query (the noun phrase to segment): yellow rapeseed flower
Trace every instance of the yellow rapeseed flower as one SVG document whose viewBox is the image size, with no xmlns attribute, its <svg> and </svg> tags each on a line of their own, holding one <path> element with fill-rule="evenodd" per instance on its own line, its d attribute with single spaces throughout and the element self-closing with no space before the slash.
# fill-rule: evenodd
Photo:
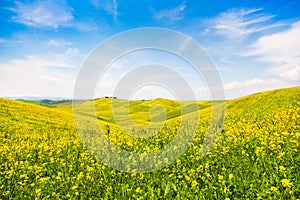
<svg viewBox="0 0 300 200">
<path fill-rule="evenodd" d="M 286 188 L 289 188 L 293 186 L 293 184 L 287 179 L 282 179 L 281 181 L 282 185 Z"/>
<path fill-rule="evenodd" d="M 278 188 L 274 186 L 271 186 L 271 191 L 276 192 L 278 191 Z"/>
<path fill-rule="evenodd" d="M 218 174 L 218 179 L 221 183 L 224 179 L 223 175 Z"/>
<path fill-rule="evenodd" d="M 284 166 L 280 166 L 279 169 L 279 171 L 283 173 L 285 171 L 285 167 Z"/>
<path fill-rule="evenodd" d="M 135 190 L 137 194 L 138 192 L 140 194 L 142 191 L 140 187 L 139 187 Z"/>
<path fill-rule="evenodd" d="M 224 191 L 223 189 L 224 193 L 228 193 L 229 192 L 229 188 L 228 187 L 224 187 Z"/>
<path fill-rule="evenodd" d="M 79 187 L 76 185 L 75 185 L 71 188 L 71 190 L 75 190 Z"/>
<path fill-rule="evenodd" d="M 195 180 L 193 181 L 192 182 L 192 187 L 195 188 L 198 184 L 199 183 Z"/>
<path fill-rule="evenodd" d="M 38 180 L 42 183 L 44 183 L 50 179 L 50 177 L 43 177 Z"/>
<path fill-rule="evenodd" d="M 40 196 L 42 191 L 41 189 L 38 189 L 35 191 L 38 196 Z"/>
</svg>

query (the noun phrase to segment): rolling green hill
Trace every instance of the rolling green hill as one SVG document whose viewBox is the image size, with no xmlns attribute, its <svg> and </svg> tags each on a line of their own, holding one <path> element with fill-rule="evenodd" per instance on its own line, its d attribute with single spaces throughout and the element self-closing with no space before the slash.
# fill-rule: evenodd
<svg viewBox="0 0 300 200">
<path fill-rule="evenodd" d="M 114 99 L 98 99 L 93 101 L 81 102 L 75 106 L 75 112 L 80 111 L 80 121 L 88 128 L 92 121 L 92 112 L 91 105 L 96 105 L 97 121 L 103 129 L 106 137 L 116 146 L 128 151 L 144 153 L 152 152 L 164 147 L 175 137 L 181 127 L 184 134 L 195 133 L 193 141 L 187 151 L 173 162 L 170 155 L 161 161 L 167 164 L 166 168 L 151 172 L 141 173 L 129 173 L 111 168 L 99 161 L 87 150 L 82 141 L 92 140 L 95 134 L 91 128 L 85 138 L 78 134 L 74 122 L 71 106 L 67 105 L 53 108 L 12 100 L 0 98 L 0 199 L 106 199 L 239 199 L 297 199 L 300 195 L 300 153 L 300 87 L 295 87 L 259 93 L 228 101 L 225 120 L 222 132 L 212 150 L 203 158 L 199 156 L 210 123 L 211 103 L 207 101 L 193 102 L 180 102 L 163 99 L 156 99 L 148 101 L 129 101 Z M 124 124 L 130 123 L 131 117 L 135 126 L 127 132 L 115 124 L 113 111 Z M 140 138 L 135 134 L 139 131 L 147 133 L 149 137 Z M 136 164 L 126 162 L 130 158 L 121 158 L 130 167 Z M 180 116 L 186 116 L 187 123 L 180 122 Z M 192 119 L 201 112 L 199 122 Z M 160 124 L 167 119 L 161 127 L 157 128 L 156 124 Z M 179 141 L 187 139 L 182 137 Z"/>
<path fill-rule="evenodd" d="M 241 110 L 244 114 L 259 113 L 265 114 L 269 112 L 273 112 L 279 109 L 288 105 L 291 106 L 297 106 L 300 101 L 300 87 L 295 87 L 291 88 L 279 89 L 270 91 L 262 92 L 250 95 L 243 97 L 230 101 L 228 101 L 227 106 L 228 111 L 234 110 L 236 109 Z"/>
<path fill-rule="evenodd" d="M 210 101 L 192 102 L 180 102 L 173 100 L 162 99 L 160 98 L 152 100 L 146 101 L 129 101 L 125 100 L 113 99 L 102 98 L 92 101 L 86 102 L 75 107 L 75 111 L 79 110 L 83 113 L 93 115 L 93 107 L 95 106 L 96 115 L 100 120 L 112 123 L 116 123 L 114 118 L 117 118 L 125 123 L 133 120 L 136 124 L 143 125 L 149 124 L 151 121 L 158 122 L 171 119 L 189 113 L 204 109 L 210 106 Z"/>
</svg>

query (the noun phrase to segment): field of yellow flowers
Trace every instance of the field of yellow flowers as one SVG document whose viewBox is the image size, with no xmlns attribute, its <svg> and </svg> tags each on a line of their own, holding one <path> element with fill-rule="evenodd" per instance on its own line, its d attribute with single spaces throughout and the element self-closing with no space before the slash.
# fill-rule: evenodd
<svg viewBox="0 0 300 200">
<path fill-rule="evenodd" d="M 186 131 L 196 130 L 197 134 L 188 150 L 174 162 L 165 168 L 156 171 L 145 173 L 128 173 L 113 169 L 99 162 L 83 145 L 76 130 L 72 113 L 69 108 L 48 108 L 27 103 L 0 98 L 0 199 L 172 199 L 300 199 L 300 87 L 296 87 L 259 93 L 234 100 L 227 101 L 226 117 L 222 133 L 213 149 L 202 159 L 199 155 L 210 119 L 210 109 L 207 102 L 199 103 L 201 110 L 200 122 L 189 121 Z M 177 111 L 172 109 L 168 101 L 162 101 L 162 106 L 167 108 L 172 115 L 162 128 L 159 133 L 147 139 L 134 137 L 119 130 L 110 119 L 109 115 L 103 117 L 101 124 L 110 130 L 110 140 L 115 144 L 125 149 L 136 152 L 149 152 L 163 147 L 173 138 L 179 122 L 176 118 Z"/>
</svg>

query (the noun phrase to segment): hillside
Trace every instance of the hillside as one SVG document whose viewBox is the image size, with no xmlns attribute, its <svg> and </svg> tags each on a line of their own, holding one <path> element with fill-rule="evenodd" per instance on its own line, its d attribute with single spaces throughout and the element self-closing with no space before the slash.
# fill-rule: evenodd
<svg viewBox="0 0 300 200">
<path fill-rule="evenodd" d="M 290 106 L 295 106 L 299 105 L 300 99 L 300 87 L 295 87 L 291 88 L 279 89 L 270 91 L 262 92 L 250 95 L 243 97 L 230 101 L 228 101 L 227 106 L 227 110 L 229 111 L 237 109 L 244 113 L 245 114 L 251 115 L 251 113 L 262 113 L 262 114 L 276 110 L 284 107 L 289 105 Z"/>
<path fill-rule="evenodd" d="M 143 129 L 130 129 L 126 132 L 114 123 L 111 107 L 113 105 L 120 117 L 128 121 L 127 110 L 127 101 L 121 100 L 100 99 L 79 104 L 76 108 L 84 111 L 80 116 L 81 122 L 87 124 L 86 128 L 90 128 L 86 134 L 78 135 L 74 123 L 73 114 L 70 106 L 51 108 L 12 100 L 0 99 L 0 199 L 75 199 L 98 198 L 109 199 L 192 199 L 196 197 L 204 199 L 297 199 L 300 195 L 300 174 L 299 170 L 300 166 L 300 87 L 295 87 L 254 94 L 227 102 L 226 118 L 222 132 L 213 149 L 203 159 L 199 155 L 202 149 L 210 119 L 210 102 L 198 102 L 201 117 L 199 122 L 191 120 L 181 124 L 179 119 L 180 111 L 179 102 L 162 99 L 157 99 L 149 101 L 129 101 L 129 112 L 136 125 Z M 162 159 L 153 160 L 153 165 L 166 162 L 167 167 L 153 172 L 137 173 L 130 173 L 113 169 L 102 163 L 108 161 L 114 164 L 109 156 L 104 160 L 99 161 L 90 153 L 104 146 L 93 146 L 87 150 L 81 141 L 89 141 L 94 142 L 93 137 L 97 136 L 90 125 L 92 121 L 90 106 L 95 103 L 100 126 L 113 144 L 124 150 L 146 154 L 164 147 L 177 136 L 178 130 L 182 127 L 183 134 L 179 137 L 177 142 L 186 141 L 185 135 L 196 133 L 193 141 L 187 151 L 177 158 L 172 154 L 168 155 Z M 185 112 L 184 116 L 192 117 L 200 113 L 194 110 L 194 102 L 181 102 Z M 127 167 L 140 166 L 151 170 L 153 166 L 136 165 L 129 157 L 123 158 L 122 166 Z M 153 124 L 149 125 L 149 109 L 153 120 L 157 122 L 166 118 L 167 122 L 157 127 Z M 145 133 L 147 137 L 138 138 L 139 131 Z"/>
<path fill-rule="evenodd" d="M 102 98 L 91 101 L 77 101 L 76 104 L 80 105 L 80 111 L 86 114 L 92 115 L 91 110 L 91 106 L 95 105 L 96 114 L 99 120 L 111 123 L 115 123 L 113 113 L 125 121 L 128 120 L 128 112 L 134 122 L 141 125 L 149 124 L 152 117 L 152 121 L 162 121 L 178 117 L 179 116 L 187 114 L 192 115 L 197 114 L 199 109 L 205 115 L 205 113 L 210 113 L 208 110 L 211 105 L 211 101 L 187 102 L 181 102 L 159 98 L 151 100 L 130 101 L 118 99 Z M 243 113 L 243 115 L 251 115 L 251 113 L 260 113 L 265 114 L 273 109 L 277 109 L 288 105 L 295 106 L 300 100 L 300 91 L 299 87 L 295 87 L 291 88 L 281 89 L 257 93 L 232 100 L 228 100 L 226 104 L 227 112 L 239 110 L 239 114 Z M 49 102 L 45 100 L 33 101 L 21 101 L 53 108 L 62 111 L 72 112 L 72 104 L 69 100 L 57 101 L 53 101 Z"/>
<path fill-rule="evenodd" d="M 93 106 L 95 106 L 96 116 L 97 114 L 98 119 L 106 122 L 115 123 L 115 118 L 119 119 L 123 123 L 130 123 L 131 119 L 135 123 L 139 125 L 148 125 L 151 121 L 158 122 L 171 119 L 182 115 L 196 111 L 201 110 L 210 106 L 210 101 L 192 102 L 180 102 L 173 100 L 161 99 L 157 99 L 146 101 L 131 101 L 115 99 L 109 99 L 103 98 L 92 101 L 86 102 L 75 107 L 75 111 L 80 110 L 79 112 L 92 115 L 93 110 Z"/>
<path fill-rule="evenodd" d="M 0 110 L 1 110 L 0 114 L 1 124 L 0 130 L 3 134 L 3 132 L 10 132 L 9 129 L 17 129 L 17 127 L 23 127 L 18 131 L 24 131 L 21 129 L 28 129 L 33 130 L 36 128 L 42 129 L 45 126 L 47 130 L 47 125 L 55 127 L 63 127 L 67 128 L 72 126 L 73 122 L 72 121 L 72 116 L 70 113 L 58 111 L 58 110 L 47 108 L 42 106 L 34 105 L 30 103 L 21 102 L 16 100 L 11 100 L 0 98 Z"/>
</svg>

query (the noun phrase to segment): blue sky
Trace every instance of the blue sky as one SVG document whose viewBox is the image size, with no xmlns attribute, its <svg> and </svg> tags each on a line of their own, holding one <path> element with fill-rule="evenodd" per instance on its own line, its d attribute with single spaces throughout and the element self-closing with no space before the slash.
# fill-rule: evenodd
<svg viewBox="0 0 300 200">
<path fill-rule="evenodd" d="M 0 96 L 57 96 L 72 97 L 74 84 L 82 64 L 92 50 L 101 42 L 113 35 L 133 28 L 150 27 L 160 27 L 179 31 L 196 40 L 208 53 L 217 67 L 223 81 L 226 97 L 230 99 L 260 91 L 284 87 L 297 86 L 300 82 L 300 1 L 285 1 L 281 0 L 265 1 L 244 0 L 238 1 L 234 0 L 222 1 L 213 0 L 207 1 L 188 0 L 184 1 L 123 0 L 51 1 L 23 1 L 1 0 L 0 5 L 1 16 L 0 21 Z M 147 59 L 152 60 L 155 53 L 143 52 L 138 55 L 119 60 L 115 65 L 117 70 L 112 69 L 103 77 L 102 84 L 96 96 L 112 95 L 112 88 L 127 71 L 133 62 L 138 63 Z M 190 83 L 199 99 L 207 99 L 209 96 L 204 81 L 195 76 L 189 68 L 179 61 L 168 62 L 168 56 L 156 55 L 155 59 L 160 58 L 162 63 L 174 66 Z M 133 95 L 133 98 L 153 98 L 158 96 L 172 98 L 169 92 L 162 88 L 148 86 Z"/>
</svg>

